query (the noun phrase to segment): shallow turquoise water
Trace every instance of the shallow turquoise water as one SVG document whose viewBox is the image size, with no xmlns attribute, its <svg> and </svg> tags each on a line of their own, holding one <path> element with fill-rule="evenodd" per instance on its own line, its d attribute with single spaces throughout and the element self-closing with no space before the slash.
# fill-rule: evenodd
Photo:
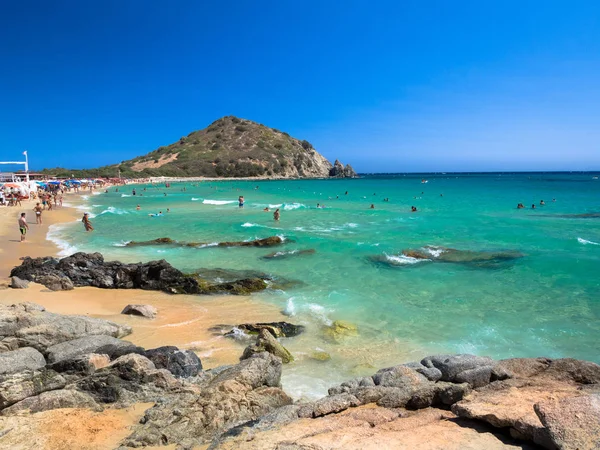
<svg viewBox="0 0 600 450">
<path fill-rule="evenodd" d="M 563 217 L 570 214 L 600 212 L 600 181 L 587 174 L 445 174 L 380 176 L 351 180 L 257 181 L 204 182 L 197 186 L 175 182 L 171 188 L 135 186 L 139 195 L 131 197 L 132 186 L 89 197 L 86 209 L 94 214 L 95 233 L 84 233 L 80 222 L 53 229 L 50 236 L 64 245 L 66 251 L 101 251 L 108 258 L 130 261 L 164 258 L 185 272 L 200 268 L 256 269 L 305 283 L 287 290 L 261 294 L 262 298 L 295 312 L 301 321 L 317 324 L 342 318 L 357 323 L 361 333 L 346 349 L 350 358 L 352 345 L 367 353 L 372 349 L 374 366 L 397 354 L 414 352 L 468 352 L 500 357 L 545 355 L 551 357 L 570 356 L 600 362 L 600 218 Z M 516 250 L 526 256 L 491 268 L 428 261 L 392 267 L 372 262 L 368 257 L 398 254 L 401 250 L 425 245 L 443 246 L 463 250 Z M 211 242 L 260 238 L 278 234 L 289 240 L 280 250 L 315 249 L 316 254 L 266 261 L 260 258 L 275 249 L 235 248 L 126 248 L 118 246 L 129 240 L 147 240 L 167 236 L 180 241 Z M 281 222 L 274 222 L 272 214 L 261 211 L 266 205 L 281 205 Z M 165 217 L 149 218 L 148 213 L 172 209 Z M 240 210 L 236 202 L 238 195 L 245 195 L 246 205 Z M 528 207 L 522 211 L 515 208 L 520 201 Z M 543 199 L 547 204 L 530 210 Z M 327 209 L 316 209 L 317 203 L 325 204 Z M 232 201 L 220 206 L 213 201 Z M 413 204 L 419 212 L 409 212 Z"/>
</svg>

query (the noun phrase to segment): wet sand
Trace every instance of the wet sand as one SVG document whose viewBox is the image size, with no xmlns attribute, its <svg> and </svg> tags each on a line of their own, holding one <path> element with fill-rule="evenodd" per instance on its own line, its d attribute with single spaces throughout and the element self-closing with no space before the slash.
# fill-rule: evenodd
<svg viewBox="0 0 600 450">
<path fill-rule="evenodd" d="M 77 288 L 71 291 L 53 292 L 40 285 L 32 284 L 25 290 L 0 289 L 0 303 L 7 304 L 29 301 L 44 305 L 48 311 L 64 314 L 87 315 L 133 326 L 133 333 L 124 339 L 146 348 L 153 348 L 164 345 L 173 345 L 194 350 L 201 357 L 205 369 L 238 362 L 244 346 L 209 330 L 218 325 L 233 325 L 250 322 L 280 321 L 285 319 L 276 306 L 258 300 L 251 296 L 202 296 L 172 295 L 160 292 L 137 290 L 110 290 L 94 288 Z M 63 207 L 43 214 L 44 225 L 36 225 L 33 210 L 34 202 L 24 202 L 22 207 L 0 207 L 0 279 L 8 284 L 10 269 L 19 264 L 22 257 L 54 256 L 60 250 L 45 237 L 50 225 L 79 219 L 80 213 L 73 208 Z M 159 311 L 155 320 L 119 314 L 130 303 L 154 305 Z M 25 243 L 19 242 L 18 217 L 21 212 L 27 212 L 30 229 Z M 77 203 L 78 195 L 70 194 L 67 202 Z"/>
</svg>

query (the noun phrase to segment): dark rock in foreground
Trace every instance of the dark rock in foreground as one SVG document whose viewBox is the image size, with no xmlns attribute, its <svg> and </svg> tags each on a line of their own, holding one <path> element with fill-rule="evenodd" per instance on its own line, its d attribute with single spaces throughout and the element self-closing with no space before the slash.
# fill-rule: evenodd
<svg viewBox="0 0 600 450">
<path fill-rule="evenodd" d="M 192 377 L 197 376 L 202 369 L 202 364 L 200 359 L 192 350 L 180 350 L 174 346 L 165 346 L 145 351 L 144 356 L 153 362 L 157 368 L 169 370 L 175 377 Z"/>
<path fill-rule="evenodd" d="M 105 262 L 103 256 L 99 253 L 78 253 L 60 260 L 52 257 L 34 258 L 25 257 L 20 267 L 16 267 L 11 271 L 11 275 L 26 280 L 38 282 L 44 284 L 51 289 L 68 289 L 74 287 L 90 286 L 107 289 L 134 289 L 155 290 L 175 294 L 216 294 L 227 293 L 239 295 L 245 295 L 266 289 L 267 285 L 263 279 L 255 278 L 244 279 L 221 283 L 211 283 L 194 275 L 187 275 L 172 266 L 166 260 L 152 261 L 147 263 L 127 264 L 116 262 Z"/>
</svg>

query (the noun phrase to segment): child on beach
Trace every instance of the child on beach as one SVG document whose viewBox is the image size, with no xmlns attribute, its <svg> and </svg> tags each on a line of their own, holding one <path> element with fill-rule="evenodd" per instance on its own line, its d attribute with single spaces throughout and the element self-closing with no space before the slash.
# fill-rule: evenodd
<svg viewBox="0 0 600 450">
<path fill-rule="evenodd" d="M 21 242 L 25 241 L 26 234 L 29 228 L 26 219 L 26 213 L 22 212 L 18 221 L 21 236 L 20 240 Z"/>
<path fill-rule="evenodd" d="M 84 213 L 82 220 L 83 225 L 84 223 L 85 230 L 86 232 L 93 231 L 94 229 L 89 219 L 88 213 Z"/>
</svg>

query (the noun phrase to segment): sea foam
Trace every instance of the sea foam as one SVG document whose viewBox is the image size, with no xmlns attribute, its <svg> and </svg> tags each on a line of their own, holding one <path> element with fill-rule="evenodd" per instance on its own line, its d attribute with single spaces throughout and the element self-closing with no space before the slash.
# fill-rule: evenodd
<svg viewBox="0 0 600 450">
<path fill-rule="evenodd" d="M 228 200 L 215 200 L 205 199 L 201 202 L 204 204 L 217 205 L 223 205 L 235 203 L 237 202 L 236 200 L 232 200 L 226 201 Z"/>
<path fill-rule="evenodd" d="M 586 245 L 600 245 L 600 243 L 598 243 L 591 241 L 578 237 L 577 239 L 579 243 Z"/>
</svg>

